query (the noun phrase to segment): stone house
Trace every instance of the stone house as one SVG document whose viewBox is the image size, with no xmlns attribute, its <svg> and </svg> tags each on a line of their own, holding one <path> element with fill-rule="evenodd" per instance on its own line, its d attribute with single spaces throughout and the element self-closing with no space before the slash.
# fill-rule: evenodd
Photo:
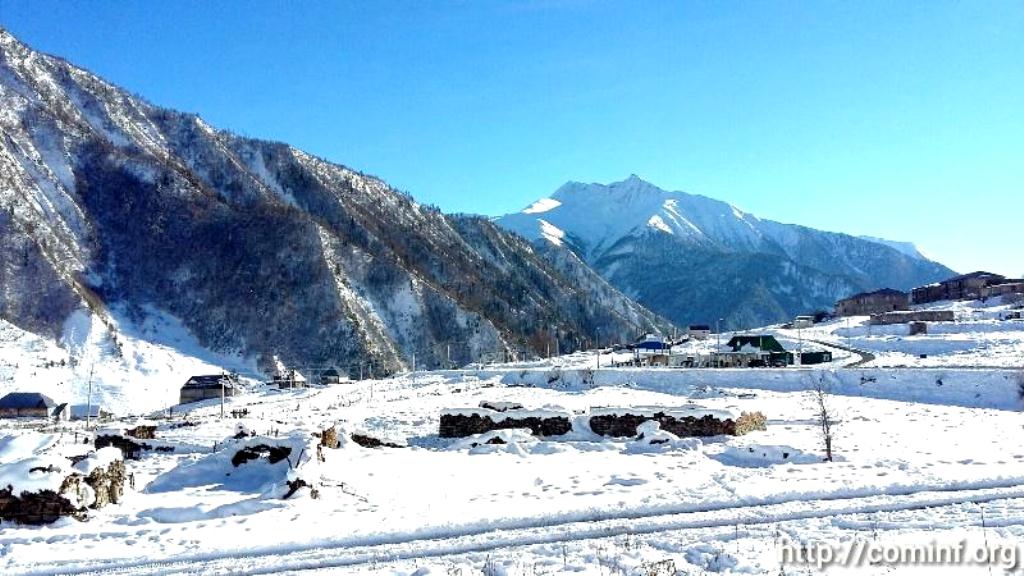
<svg viewBox="0 0 1024 576">
<path fill-rule="evenodd" d="M 835 316 L 861 316 L 896 311 L 908 310 L 910 304 L 908 294 L 894 289 L 885 288 L 876 291 L 860 293 L 838 301 L 835 306 Z"/>
<path fill-rule="evenodd" d="M 986 296 L 986 288 L 1006 283 L 1006 278 L 1000 275 L 982 271 L 979 271 L 958 276 L 936 283 L 912 289 L 911 300 L 913 304 L 919 304 L 947 300 L 979 299 Z"/>
<path fill-rule="evenodd" d="M 182 404 L 204 400 L 221 398 L 222 394 L 226 397 L 234 396 L 240 391 L 236 376 L 225 374 L 218 375 L 204 375 L 191 377 L 180 390 L 180 403 Z"/>
</svg>

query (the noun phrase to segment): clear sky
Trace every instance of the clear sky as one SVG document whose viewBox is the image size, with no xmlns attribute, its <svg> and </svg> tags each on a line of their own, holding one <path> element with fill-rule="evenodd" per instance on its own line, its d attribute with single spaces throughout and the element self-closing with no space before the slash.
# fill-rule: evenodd
<svg viewBox="0 0 1024 576">
<path fill-rule="evenodd" d="M 0 0 L 0 24 L 34 47 L 64 57 L 162 105 L 200 114 L 214 125 L 251 136 L 279 140 L 381 178 L 444 210 L 496 215 L 520 209 L 569 180 L 610 183 L 634 173 L 666 189 L 683 190 L 726 200 L 757 216 L 830 230 L 914 241 L 929 255 L 959 271 L 985 269 L 1019 277 L 1024 269 L 1024 1 L 834 1 L 721 2 L 558 0 L 547 1 L 151 2 Z"/>
</svg>

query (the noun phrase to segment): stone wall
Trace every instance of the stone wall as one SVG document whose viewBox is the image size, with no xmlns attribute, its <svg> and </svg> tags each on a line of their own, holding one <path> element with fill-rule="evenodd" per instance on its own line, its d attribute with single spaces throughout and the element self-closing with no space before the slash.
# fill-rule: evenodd
<svg viewBox="0 0 1024 576">
<path fill-rule="evenodd" d="M 21 491 L 18 495 L 10 486 L 0 489 L 0 521 L 12 522 L 29 525 L 38 525 L 49 524 L 63 517 L 72 517 L 82 521 L 86 519 L 86 509 L 72 504 L 71 498 L 79 502 L 87 491 L 86 486 L 90 487 L 95 497 L 88 509 L 99 509 L 111 504 L 118 504 L 122 499 L 126 475 L 124 461 L 117 460 L 104 467 L 98 467 L 85 477 L 79 473 L 73 473 L 65 478 L 61 484 L 59 491 L 45 490 L 34 492 Z"/>
<path fill-rule="evenodd" d="M 534 436 L 558 436 L 570 432 L 572 427 L 568 416 L 560 415 L 540 415 L 527 411 L 509 410 L 502 412 L 481 409 L 471 412 L 442 413 L 440 421 L 439 434 L 441 438 L 453 438 L 466 437 L 495 430 L 512 429 L 529 429 Z"/>
<path fill-rule="evenodd" d="M 662 429 L 679 437 L 704 437 L 722 435 L 738 436 L 754 430 L 765 430 L 766 418 L 760 413 L 745 413 L 736 419 L 719 419 L 709 414 L 700 417 L 688 416 L 677 417 L 664 412 L 656 412 L 652 414 L 633 414 L 625 412 L 617 414 L 604 414 L 592 416 L 589 420 L 590 429 L 596 434 L 613 437 L 633 437 L 637 435 L 637 427 L 645 422 L 657 421 Z"/>
</svg>

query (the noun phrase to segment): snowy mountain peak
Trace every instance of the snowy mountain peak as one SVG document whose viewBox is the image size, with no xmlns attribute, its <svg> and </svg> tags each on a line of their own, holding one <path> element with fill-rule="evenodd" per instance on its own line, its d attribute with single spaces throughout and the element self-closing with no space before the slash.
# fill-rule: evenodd
<svg viewBox="0 0 1024 576">
<path fill-rule="evenodd" d="M 734 325 L 754 326 L 783 320 L 794 314 L 831 307 L 835 300 L 863 290 L 887 287 L 905 289 L 950 275 L 952 271 L 924 258 L 912 246 L 867 239 L 763 220 L 727 202 L 679 191 L 667 191 L 635 175 L 611 184 L 567 182 L 549 198 L 538 200 L 525 210 L 496 219 L 499 224 L 532 240 L 572 248 L 616 287 L 675 322 L 707 321 L 708 317 L 734 316 Z"/>
<path fill-rule="evenodd" d="M 747 245 L 760 242 L 761 232 L 752 225 L 757 219 L 726 203 L 678 191 L 666 191 L 634 174 L 624 180 L 608 184 L 569 182 L 561 187 L 549 198 L 539 200 L 524 211 L 498 219 L 501 224 L 531 239 L 546 237 L 544 226 L 554 226 L 575 238 L 579 247 L 590 254 L 606 249 L 628 236 L 640 236 L 650 233 L 668 234 L 697 242 L 736 243 Z M 536 216 L 542 208 L 546 225 L 542 225 Z"/>
</svg>

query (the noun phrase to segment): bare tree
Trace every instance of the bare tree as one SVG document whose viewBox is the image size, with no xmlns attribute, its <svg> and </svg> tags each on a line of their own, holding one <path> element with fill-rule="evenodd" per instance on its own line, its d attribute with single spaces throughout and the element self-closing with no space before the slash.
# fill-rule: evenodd
<svg viewBox="0 0 1024 576">
<path fill-rule="evenodd" d="M 833 462 L 833 448 L 834 434 L 838 423 L 831 405 L 831 392 L 830 387 L 825 381 L 825 375 L 821 374 L 814 379 L 811 389 L 816 422 L 820 429 L 826 455 L 826 461 Z"/>
<path fill-rule="evenodd" d="M 1017 370 L 1015 379 L 1016 381 L 1018 395 L 1020 400 L 1024 400 L 1024 367 Z"/>
</svg>

